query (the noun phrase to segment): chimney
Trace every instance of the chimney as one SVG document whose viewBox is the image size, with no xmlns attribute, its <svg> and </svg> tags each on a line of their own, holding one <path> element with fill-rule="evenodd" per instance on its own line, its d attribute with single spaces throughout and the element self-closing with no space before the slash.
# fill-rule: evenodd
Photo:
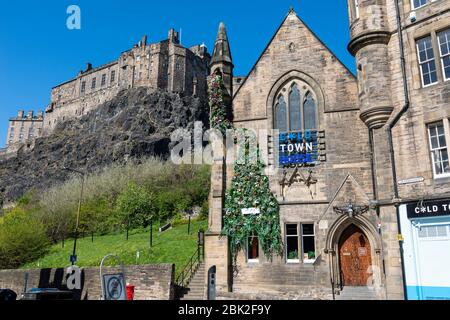
<svg viewBox="0 0 450 320">
<path fill-rule="evenodd" d="M 19 111 L 18 114 L 18 118 L 21 119 L 24 117 L 24 111 Z"/>
<path fill-rule="evenodd" d="M 42 120 L 44 115 L 43 116 L 43 111 L 39 111 L 37 115 L 38 119 L 41 120 Z"/>
<path fill-rule="evenodd" d="M 169 31 L 168 36 L 169 42 L 172 43 L 179 44 L 179 33 L 177 32 L 172 28 Z"/>
<path fill-rule="evenodd" d="M 28 111 L 27 115 L 27 119 L 33 119 L 34 112 L 32 111 Z"/>
<path fill-rule="evenodd" d="M 92 64 L 88 62 L 86 65 L 86 69 L 85 72 L 87 72 L 91 70 L 92 70 Z"/>
</svg>

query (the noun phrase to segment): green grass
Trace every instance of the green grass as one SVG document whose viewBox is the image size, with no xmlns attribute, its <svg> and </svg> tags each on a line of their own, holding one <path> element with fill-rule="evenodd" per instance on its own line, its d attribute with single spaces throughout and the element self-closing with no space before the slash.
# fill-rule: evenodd
<svg viewBox="0 0 450 320">
<path fill-rule="evenodd" d="M 128 242 L 126 239 L 126 233 L 115 234 L 102 236 L 94 236 L 93 244 L 90 236 L 77 240 L 77 256 L 78 260 L 76 264 L 81 267 L 99 266 L 102 258 L 108 254 L 114 254 L 119 256 L 123 264 L 127 265 L 169 263 L 174 263 L 178 274 L 197 249 L 197 232 L 199 228 L 207 229 L 207 220 L 197 221 L 191 221 L 191 231 L 190 235 L 187 234 L 188 228 L 187 224 L 178 225 L 160 234 L 157 225 L 153 229 L 153 246 L 151 249 L 149 241 L 150 235 L 149 229 L 145 230 L 136 230 L 130 231 Z M 73 240 L 65 242 L 64 249 L 61 242 L 51 247 L 49 251 L 45 256 L 34 262 L 23 265 L 22 268 L 32 269 L 39 268 L 58 268 L 70 266 L 69 258 L 73 250 Z M 137 258 L 137 251 L 141 252 L 138 260 Z M 114 263 L 113 259 L 109 260 L 109 265 Z"/>
</svg>

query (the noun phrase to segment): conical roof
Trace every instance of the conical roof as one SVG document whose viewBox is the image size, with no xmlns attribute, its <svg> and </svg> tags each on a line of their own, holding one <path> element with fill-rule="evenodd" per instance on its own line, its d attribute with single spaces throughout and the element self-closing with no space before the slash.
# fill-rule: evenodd
<svg viewBox="0 0 450 320">
<path fill-rule="evenodd" d="M 231 51 L 225 26 L 223 22 L 221 22 L 219 26 L 219 28 L 216 40 L 212 57 L 211 61 L 211 65 L 213 64 L 226 62 L 228 63 L 232 63 Z"/>
</svg>

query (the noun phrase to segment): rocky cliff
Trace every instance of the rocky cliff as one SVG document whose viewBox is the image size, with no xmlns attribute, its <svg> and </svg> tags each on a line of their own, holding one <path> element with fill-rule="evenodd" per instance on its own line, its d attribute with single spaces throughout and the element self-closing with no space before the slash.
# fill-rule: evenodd
<svg viewBox="0 0 450 320">
<path fill-rule="evenodd" d="M 122 91 L 112 100 L 103 104 L 83 117 L 59 124 L 50 136 L 38 139 L 30 150 L 21 149 L 15 157 L 9 158 L 0 158 L 0 206 L 15 200 L 22 196 L 29 189 L 39 190 L 63 181 L 71 174 L 62 168 L 66 167 L 90 171 L 115 162 L 124 162 L 130 159 L 137 159 L 150 156 L 159 156 L 165 158 L 169 156 L 170 134 L 179 127 L 192 129 L 195 121 L 206 122 L 208 109 L 206 103 L 195 97 L 183 97 L 178 94 L 151 90 L 144 88 L 138 88 Z"/>
</svg>

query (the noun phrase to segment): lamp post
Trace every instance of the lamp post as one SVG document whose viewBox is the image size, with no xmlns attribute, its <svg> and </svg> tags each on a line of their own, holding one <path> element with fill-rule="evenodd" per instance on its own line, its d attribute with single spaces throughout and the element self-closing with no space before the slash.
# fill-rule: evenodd
<svg viewBox="0 0 450 320">
<path fill-rule="evenodd" d="M 76 173 L 81 175 L 82 179 L 82 181 L 79 200 L 78 207 L 76 222 L 75 231 L 74 245 L 73 249 L 73 253 L 70 260 L 71 260 L 72 265 L 74 265 L 76 261 L 76 250 L 78 234 L 79 223 L 80 217 L 81 207 L 84 189 L 85 177 L 86 173 L 78 170 L 66 167 L 62 169 Z"/>
</svg>

